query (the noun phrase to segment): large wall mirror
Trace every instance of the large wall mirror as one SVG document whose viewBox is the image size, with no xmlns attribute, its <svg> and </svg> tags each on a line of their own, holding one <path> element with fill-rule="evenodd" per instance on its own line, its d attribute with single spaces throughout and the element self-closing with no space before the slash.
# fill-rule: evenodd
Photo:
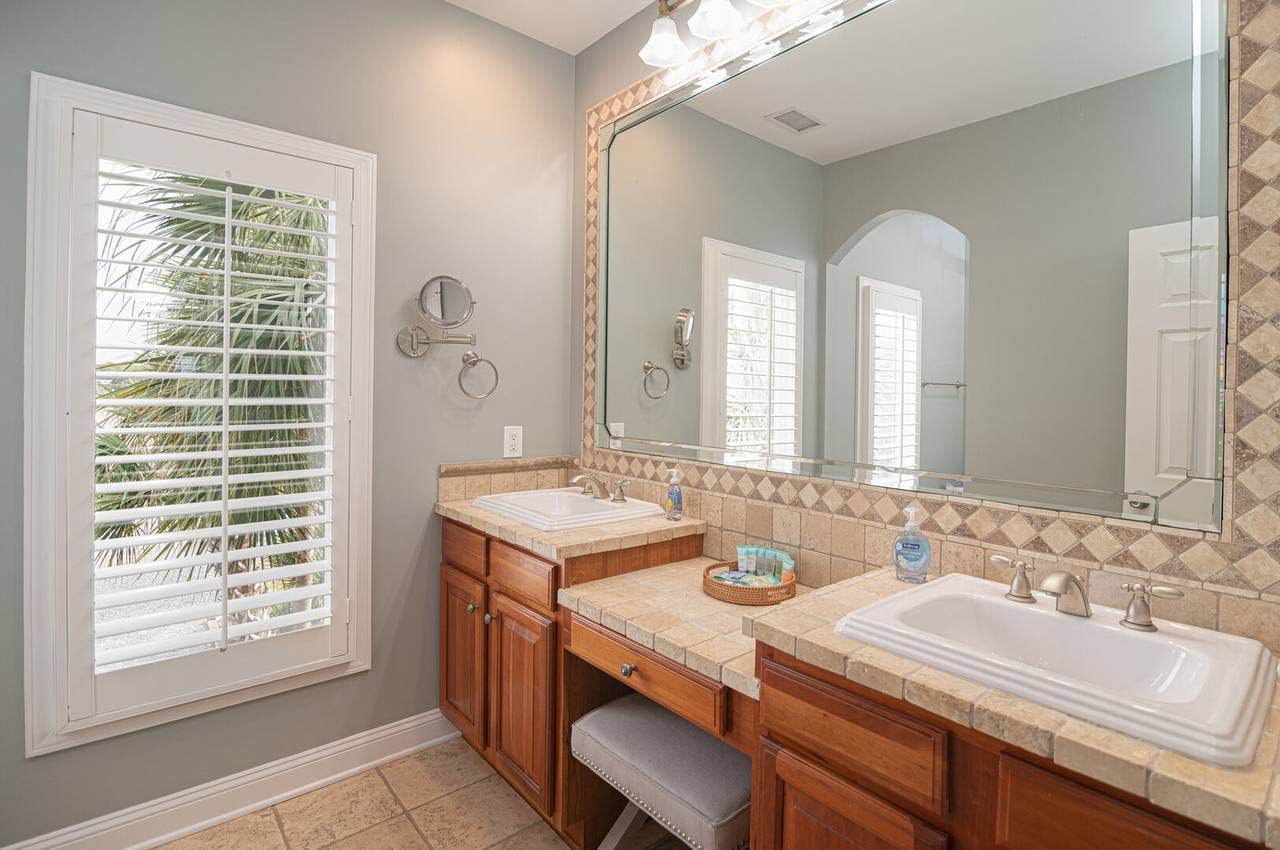
<svg viewBox="0 0 1280 850">
<path fill-rule="evenodd" d="M 601 442 L 634 451 L 1215 530 L 1222 514 L 1227 194 L 1225 11 L 1217 0 L 893 0 L 842 7 L 845 20 L 828 31 L 741 62 L 726 74 L 681 89 L 603 132 L 602 323 L 604 334 Z M 680 353 L 677 315 L 692 310 L 697 326 Z"/>
</svg>

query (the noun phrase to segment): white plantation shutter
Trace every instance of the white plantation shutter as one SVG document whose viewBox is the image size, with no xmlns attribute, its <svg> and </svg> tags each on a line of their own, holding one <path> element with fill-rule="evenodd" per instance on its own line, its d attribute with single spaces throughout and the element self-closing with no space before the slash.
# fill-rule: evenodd
<svg viewBox="0 0 1280 850">
<path fill-rule="evenodd" d="M 340 662 L 348 653 L 350 436 L 353 176 L 351 169 L 257 148 L 78 111 L 73 149 L 73 261 L 69 363 L 68 657 L 70 721 L 108 719 L 187 701 Z"/>
<path fill-rule="evenodd" d="M 725 447 L 738 452 L 795 455 L 798 448 L 797 382 L 798 376 L 797 299 L 794 291 L 730 277 L 728 281 L 726 303 L 727 342 L 725 356 Z"/>
<path fill-rule="evenodd" d="M 919 467 L 921 421 L 921 379 L 920 368 L 922 345 L 921 325 L 922 303 L 919 291 L 861 277 L 861 292 L 863 343 L 861 347 L 863 400 L 861 421 L 863 462 L 897 468 L 914 469 Z"/>
</svg>

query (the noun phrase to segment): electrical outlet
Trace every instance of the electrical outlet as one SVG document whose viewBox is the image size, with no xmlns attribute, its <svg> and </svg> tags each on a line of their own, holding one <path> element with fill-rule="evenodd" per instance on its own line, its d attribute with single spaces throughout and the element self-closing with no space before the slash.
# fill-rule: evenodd
<svg viewBox="0 0 1280 850">
<path fill-rule="evenodd" d="M 523 426 L 505 426 L 503 430 L 503 458 L 518 458 L 523 456 Z"/>
<path fill-rule="evenodd" d="M 611 449 L 622 450 L 622 442 L 621 438 L 625 436 L 625 424 L 620 422 L 609 424 L 609 431 L 610 435 L 609 446 Z"/>
</svg>

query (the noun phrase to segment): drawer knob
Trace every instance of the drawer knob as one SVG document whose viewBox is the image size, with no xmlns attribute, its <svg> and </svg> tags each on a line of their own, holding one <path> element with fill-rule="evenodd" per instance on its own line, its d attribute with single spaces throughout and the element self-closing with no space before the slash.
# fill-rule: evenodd
<svg viewBox="0 0 1280 850">
<path fill-rule="evenodd" d="M 478 609 L 478 605 L 474 603 L 469 603 L 466 607 L 466 613 L 470 614 L 474 614 Z"/>
<path fill-rule="evenodd" d="M 493 615 L 485 613 L 484 618 L 484 624 L 487 625 L 491 624 L 493 621 Z"/>
<path fill-rule="evenodd" d="M 622 663 L 620 672 L 623 678 L 630 678 L 637 668 L 635 664 L 629 663 Z"/>
</svg>

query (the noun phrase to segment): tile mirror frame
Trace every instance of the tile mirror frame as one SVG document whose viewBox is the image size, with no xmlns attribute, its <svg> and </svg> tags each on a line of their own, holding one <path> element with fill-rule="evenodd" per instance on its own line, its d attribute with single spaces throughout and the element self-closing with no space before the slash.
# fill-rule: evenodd
<svg viewBox="0 0 1280 850">
<path fill-rule="evenodd" d="M 604 351 L 607 299 L 603 279 L 607 274 L 608 160 L 610 147 L 619 133 L 838 26 L 856 26 L 856 19 L 889 0 L 819 0 L 763 12 L 737 38 L 707 46 L 684 66 L 647 77 L 587 112 L 586 248 L 584 386 L 584 426 L 584 457 L 598 446 L 653 458 L 660 468 L 671 463 L 749 470 L 748 482 L 733 485 L 743 495 L 758 495 L 760 482 L 785 478 L 813 479 L 913 493 L 932 500 L 966 492 L 1000 495 L 973 496 L 1027 507 L 1144 521 L 1157 525 L 1217 533 L 1230 526 L 1231 480 L 1229 422 L 1218 421 L 1218 478 L 1208 479 L 1213 505 L 1160 512 L 1160 498 L 1075 487 L 1006 481 L 967 474 L 938 474 L 917 470 L 889 470 L 849 461 L 798 457 L 766 457 L 750 464 L 727 459 L 725 449 L 612 435 L 604 418 L 605 374 L 596 357 Z M 1227 191 L 1227 226 L 1232 226 L 1237 188 L 1232 182 Z M 1227 412 L 1222 418 L 1231 420 L 1229 397 L 1233 384 L 1218 387 Z M 1229 362 L 1237 359 L 1232 338 L 1218 350 Z M 1214 0 L 1218 16 L 1238 18 L 1238 11 Z M 1230 301 L 1236 294 L 1223 292 L 1228 325 L 1235 314 Z M 1238 115 L 1229 107 L 1230 133 L 1236 133 Z M 615 471 L 631 471 L 635 465 L 613 461 Z M 1229 379 L 1234 371 L 1232 362 L 1221 372 Z M 1160 496 L 1176 496 L 1181 483 Z M 813 20 L 830 20 L 826 26 L 814 27 Z M 1233 64 L 1227 74 L 1234 80 L 1238 70 Z M 1236 32 L 1228 25 L 1227 40 Z M 599 458 L 607 468 L 609 456 Z"/>
</svg>

